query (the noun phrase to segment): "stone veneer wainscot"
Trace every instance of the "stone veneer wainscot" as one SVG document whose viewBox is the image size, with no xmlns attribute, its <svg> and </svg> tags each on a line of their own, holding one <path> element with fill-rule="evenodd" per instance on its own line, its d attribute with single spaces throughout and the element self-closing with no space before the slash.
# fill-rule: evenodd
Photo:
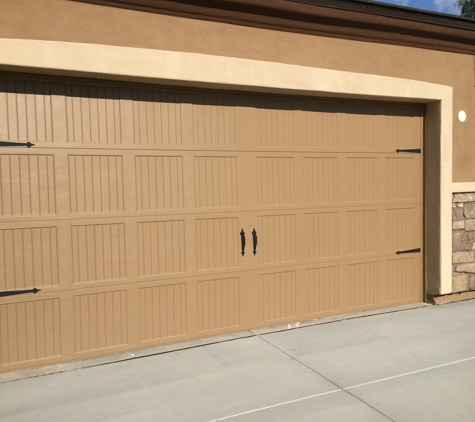
<svg viewBox="0 0 475 422">
<path fill-rule="evenodd" d="M 453 195 L 452 214 L 452 237 L 453 241 L 452 254 L 452 262 L 453 270 L 452 283 L 453 293 L 471 290 L 475 290 L 475 193 L 457 193 Z"/>
</svg>

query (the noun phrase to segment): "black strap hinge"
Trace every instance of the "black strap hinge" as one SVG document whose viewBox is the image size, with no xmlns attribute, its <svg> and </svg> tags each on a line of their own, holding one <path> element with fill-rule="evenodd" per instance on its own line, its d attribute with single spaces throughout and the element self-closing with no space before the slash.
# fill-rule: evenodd
<svg viewBox="0 0 475 422">
<path fill-rule="evenodd" d="M 411 249 L 399 251 L 396 252 L 397 255 L 411 253 L 416 253 L 421 252 L 421 248 L 417 248 L 415 249 Z"/>
<path fill-rule="evenodd" d="M 421 153 L 421 149 L 396 149 L 396 152 L 399 153 Z"/>
<path fill-rule="evenodd" d="M 4 141 L 0 141 L 0 147 L 22 147 L 27 146 L 25 147 L 29 148 L 36 145 L 30 142 L 16 142 Z"/>
<path fill-rule="evenodd" d="M 0 297 L 10 296 L 15 295 L 31 293 L 37 294 L 36 293 L 42 290 L 35 288 L 32 289 L 28 290 L 22 290 L 6 291 L 0 292 Z"/>
</svg>

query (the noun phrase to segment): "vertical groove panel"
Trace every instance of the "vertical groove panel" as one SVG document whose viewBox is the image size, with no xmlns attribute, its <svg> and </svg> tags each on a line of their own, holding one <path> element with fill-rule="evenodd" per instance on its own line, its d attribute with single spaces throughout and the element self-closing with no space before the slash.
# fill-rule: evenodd
<svg viewBox="0 0 475 422">
<path fill-rule="evenodd" d="M 412 158 L 386 158 L 386 167 L 388 174 L 387 199 L 390 200 L 415 200 L 414 195 L 415 197 L 414 181 L 418 179 L 419 175 L 415 174 L 415 160 Z"/>
<path fill-rule="evenodd" d="M 126 278 L 125 224 L 96 224 L 94 225 L 88 225 L 72 226 L 73 279 L 75 283 L 116 279 L 122 279 Z"/>
<path fill-rule="evenodd" d="M 218 268 L 236 267 L 238 265 L 239 255 L 238 247 L 240 242 L 237 218 L 215 218 L 213 219 L 200 219 L 196 220 L 196 235 L 197 243 L 196 247 L 197 257 L 197 266 L 199 270 L 204 270 Z"/>
<path fill-rule="evenodd" d="M 139 290 L 140 304 L 140 337 L 141 341 L 145 341 L 184 335 L 187 333 L 186 319 L 186 284 L 176 284 L 174 285 L 159 286 L 142 288 Z"/>
<path fill-rule="evenodd" d="M 194 161 L 195 181 L 195 203 L 197 208 L 226 207 L 238 206 L 237 179 L 237 162 L 236 157 L 195 157 Z"/>
<path fill-rule="evenodd" d="M 69 157 L 70 194 L 71 202 L 70 207 L 72 213 L 105 212 L 124 211 L 123 173 L 122 156 L 90 156 L 78 155 Z"/>
<path fill-rule="evenodd" d="M 422 139 L 421 133 L 421 123 L 423 119 L 419 111 L 415 108 L 410 109 L 406 106 L 393 106 L 385 106 L 385 112 L 378 116 L 378 120 L 380 124 L 381 141 L 383 141 L 382 147 L 394 149 L 401 148 L 420 148 Z"/>
<path fill-rule="evenodd" d="M 420 247 L 419 234 L 418 228 L 416 224 L 415 210 L 412 208 L 406 208 L 402 209 L 391 209 L 387 210 L 387 216 L 388 226 L 387 231 L 388 235 L 387 238 L 388 243 L 387 250 L 390 251 L 409 249 Z"/>
<path fill-rule="evenodd" d="M 338 120 L 340 132 L 339 134 L 340 142 L 340 146 L 343 147 L 366 149 L 380 148 L 378 144 L 379 139 L 377 135 L 377 121 L 374 117 L 382 112 L 377 109 L 377 105 L 349 103 L 342 103 L 339 108 Z"/>
<path fill-rule="evenodd" d="M 132 90 L 133 108 L 134 139 L 136 144 L 167 145 L 182 145 L 182 127 L 181 104 L 181 92 L 134 89 Z"/>
<path fill-rule="evenodd" d="M 219 94 L 194 93 L 192 96 L 193 134 L 193 143 L 197 146 L 232 146 L 236 145 L 236 129 L 235 100 L 234 96 Z"/>
<path fill-rule="evenodd" d="M 120 88 L 116 87 L 74 84 L 61 84 L 60 90 L 65 92 L 66 100 L 67 138 L 67 142 L 72 143 L 103 144 L 118 144 L 122 143 L 120 127 Z"/>
<path fill-rule="evenodd" d="M 337 117 L 337 104 L 330 102 L 312 102 L 305 102 L 304 108 L 306 136 L 305 142 L 305 146 L 309 148 L 317 148 L 336 147 L 337 145 L 338 126 Z"/>
<path fill-rule="evenodd" d="M 239 278 L 235 278 L 212 280 L 198 282 L 198 329 L 200 332 L 225 328 L 239 326 L 240 322 L 239 314 L 240 310 L 240 304 L 239 297 L 240 293 L 239 286 Z"/>
<path fill-rule="evenodd" d="M 6 217 L 15 216 L 50 215 L 56 213 L 56 199 L 55 180 L 54 159 L 53 155 L 0 155 L 0 216 Z"/>
<path fill-rule="evenodd" d="M 407 258 L 403 259 L 387 260 L 388 268 L 388 301 L 395 301 L 413 298 L 414 296 L 414 265 L 415 263 L 413 258 Z"/>
<path fill-rule="evenodd" d="M 349 273 L 350 303 L 350 307 L 357 307 L 375 304 L 378 302 L 378 262 L 367 262 L 369 263 L 354 264 L 348 265 Z"/>
<path fill-rule="evenodd" d="M 136 190 L 137 210 L 184 209 L 184 203 L 183 157 L 137 156 L 135 161 L 136 165 Z"/>
<path fill-rule="evenodd" d="M 60 355 L 61 351 L 59 299 L 46 299 L 18 303 L 4 304 L 0 305 L 0 366 L 10 364 L 22 362 L 33 362 L 40 359 L 49 358 Z"/>
<path fill-rule="evenodd" d="M 282 99 L 258 98 L 258 130 L 257 145 L 263 147 L 290 147 L 294 146 L 294 119 L 293 104 L 292 100 Z"/>
<path fill-rule="evenodd" d="M 349 254 L 353 255 L 378 252 L 378 244 L 377 227 L 378 211 L 374 210 L 365 210 L 363 211 L 352 211 L 348 212 L 349 222 Z"/>
<path fill-rule="evenodd" d="M 2 140 L 25 142 L 29 141 L 33 143 L 44 142 L 53 142 L 52 123 L 52 114 L 50 84 L 48 82 L 6 79 L 0 80 L 0 118 L 3 127 L 0 132 Z"/>
<path fill-rule="evenodd" d="M 270 205 L 295 204 L 295 178 L 294 159 L 281 157 L 259 157 L 257 160 L 257 187 L 258 191 L 259 205 Z"/>
<path fill-rule="evenodd" d="M 57 231 L 56 227 L 43 227 L 41 228 L 26 228 L 8 229 L 0 230 L 0 290 L 5 290 L 24 289 L 28 288 L 50 286 L 58 284 L 58 252 Z"/>
<path fill-rule="evenodd" d="M 115 291 L 113 292 L 96 293 L 74 296 L 75 334 L 75 351 L 78 352 L 101 349 L 127 344 L 128 340 L 127 325 L 127 291 Z"/>
<path fill-rule="evenodd" d="M 259 216 L 258 221 L 258 233 L 260 237 L 259 248 L 258 254 L 260 263 L 268 263 L 294 261 L 296 256 L 295 222 L 295 215 L 271 215 L 269 216 Z"/>
<path fill-rule="evenodd" d="M 328 212 L 324 213 L 305 214 L 305 240 L 307 255 L 307 259 L 330 257 L 339 257 L 339 242 L 338 238 L 339 234 L 339 217 L 337 212 Z"/>
<path fill-rule="evenodd" d="M 304 161 L 305 187 L 305 202 L 308 204 L 314 204 L 338 202 L 338 159 L 333 157 L 316 158 L 312 157 L 306 157 Z"/>
<path fill-rule="evenodd" d="M 185 228 L 184 221 L 153 221 L 151 222 L 142 222 L 138 223 L 139 263 L 139 275 L 144 276 L 177 273 L 186 271 L 185 258 Z"/>
<path fill-rule="evenodd" d="M 377 162 L 377 158 L 347 158 L 349 173 L 348 171 L 349 179 L 349 202 L 362 201 L 368 201 L 377 200 L 377 171 L 376 166 Z"/>
<path fill-rule="evenodd" d="M 260 275 L 260 321 L 262 322 L 275 320 L 284 318 L 288 318 L 296 316 L 296 272 L 293 271 L 279 273 L 265 274 Z"/>
<path fill-rule="evenodd" d="M 330 267 L 310 269 L 306 269 L 306 277 L 308 289 L 307 293 L 308 303 L 308 314 L 314 314 L 333 311 L 339 309 L 339 299 L 340 295 L 339 286 L 339 268 L 335 266 L 336 267 Z"/>
</svg>

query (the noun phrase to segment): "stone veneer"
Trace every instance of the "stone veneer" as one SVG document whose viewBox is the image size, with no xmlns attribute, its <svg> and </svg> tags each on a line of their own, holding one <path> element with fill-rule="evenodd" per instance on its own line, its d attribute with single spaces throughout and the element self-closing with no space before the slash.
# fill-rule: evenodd
<svg viewBox="0 0 475 422">
<path fill-rule="evenodd" d="M 452 266 L 453 270 L 452 283 L 453 293 L 471 290 L 475 290 L 475 193 L 457 193 L 453 195 L 452 214 Z"/>
</svg>

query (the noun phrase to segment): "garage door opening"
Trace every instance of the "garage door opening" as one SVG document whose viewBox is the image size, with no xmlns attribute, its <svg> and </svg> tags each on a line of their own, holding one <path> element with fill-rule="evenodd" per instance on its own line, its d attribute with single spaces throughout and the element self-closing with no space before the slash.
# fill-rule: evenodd
<svg viewBox="0 0 475 422">
<path fill-rule="evenodd" d="M 40 292 L 0 296 L 0 372 L 91 357 L 248 329 L 350 312 L 422 301 L 422 184 L 423 106 L 290 97 L 124 85 L 60 79 L 6 75 L 0 78 L 0 141 L 19 144 L 0 146 L 0 286 L 0 291 L 12 293 L 39 288 Z"/>
</svg>

